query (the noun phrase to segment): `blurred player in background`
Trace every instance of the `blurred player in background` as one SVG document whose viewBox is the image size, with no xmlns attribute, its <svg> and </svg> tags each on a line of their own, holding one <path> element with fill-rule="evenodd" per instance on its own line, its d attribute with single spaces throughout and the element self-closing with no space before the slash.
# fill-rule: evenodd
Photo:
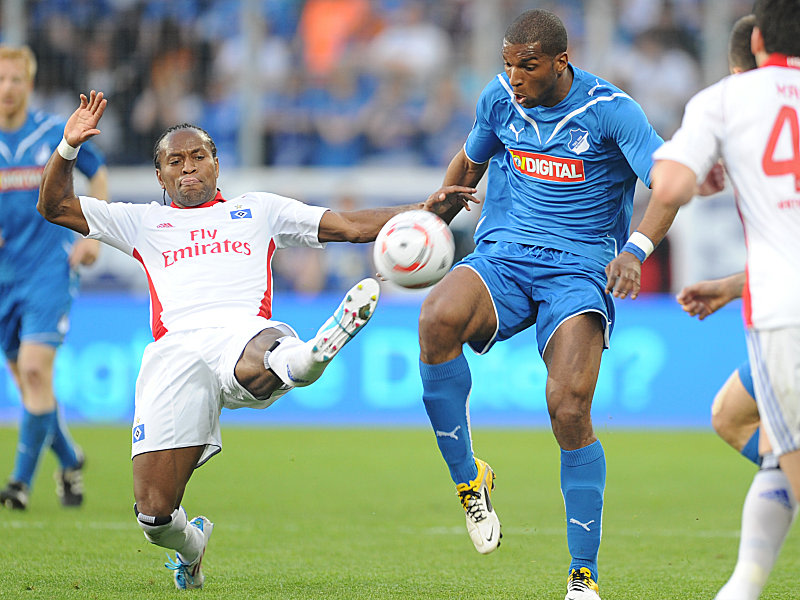
<svg viewBox="0 0 800 600">
<path fill-rule="evenodd" d="M 37 64 L 30 48 L 0 46 L 0 344 L 22 397 L 22 412 L 14 469 L 6 487 L 0 491 L 0 504 L 16 509 L 26 509 L 38 462 L 44 448 L 53 448 L 61 467 L 56 473 L 57 491 L 63 506 L 79 506 L 83 500 L 83 455 L 68 433 L 53 392 L 53 368 L 56 352 L 68 330 L 70 305 L 77 286 L 76 267 L 94 263 L 99 253 L 99 241 L 85 239 L 76 241 L 73 233 L 47 222 L 35 211 L 43 168 L 61 138 L 65 121 L 58 117 L 28 110 Z M 90 194 L 107 200 L 107 173 L 103 159 L 95 148 L 89 146 L 78 162 L 77 169 L 89 178 Z"/>
<path fill-rule="evenodd" d="M 695 183 L 721 158 L 734 185 L 747 243 L 747 274 L 743 295 L 748 351 L 760 417 L 766 436 L 761 436 L 762 469 L 756 474 L 745 502 L 738 561 L 732 577 L 717 595 L 717 600 L 753 600 L 759 597 L 795 515 L 800 491 L 800 4 L 795 0 L 757 0 L 754 10 L 756 21 L 750 45 L 760 68 L 731 76 L 700 92 L 688 103 L 680 130 L 655 155 L 657 162 L 653 172 L 653 195 L 638 231 L 654 245 L 663 239 L 680 207 L 691 200 Z M 609 291 L 619 297 L 636 296 L 642 259 L 623 252 L 607 266 Z M 770 500 L 783 508 L 767 515 L 754 514 L 752 499 Z M 777 456 L 781 469 L 768 468 Z"/>
<path fill-rule="evenodd" d="M 561 449 L 561 488 L 565 503 L 568 547 L 572 559 L 567 572 L 567 600 L 598 600 L 598 562 L 606 472 L 604 449 L 592 430 L 591 405 L 603 351 L 608 345 L 614 318 L 613 300 L 604 292 L 606 278 L 603 268 L 628 238 L 636 177 L 648 185 L 653 151 L 663 143 L 636 102 L 615 86 L 569 63 L 566 30 L 556 15 L 542 9 L 522 13 L 507 29 L 501 46 L 505 70 L 486 86 L 478 101 L 476 121 L 463 149 L 451 160 L 443 184 L 475 186 L 488 170 L 486 199 L 475 235 L 477 248 L 432 289 L 423 304 L 420 317 L 421 371 L 424 404 L 462 504 L 471 539 L 479 553 L 490 553 L 500 544 L 500 523 L 490 498 L 495 475 L 487 463 L 473 456 L 469 414 L 471 375 L 462 347 L 466 342 L 479 355 L 488 352 L 492 345 L 535 325 L 539 351 L 548 371 L 545 395 L 555 437 Z M 449 222 L 458 206 L 444 215 Z"/>
<path fill-rule="evenodd" d="M 152 328 L 155 340 L 146 348 L 136 386 L 132 452 L 136 519 L 151 543 L 177 551 L 175 560 L 168 563 L 178 589 L 201 588 L 205 580 L 200 565 L 214 525 L 204 515 L 188 520 L 180 501 L 193 470 L 221 450 L 219 417 L 222 408 L 265 408 L 292 388 L 313 384 L 341 348 L 367 323 L 375 308 L 380 288 L 374 279 L 366 279 L 355 285 L 313 339 L 304 343 L 289 325 L 272 320 L 271 260 L 275 250 L 286 246 L 323 248 L 328 241 L 371 242 L 388 219 L 406 209 L 432 208 L 441 201 L 437 198 L 410 206 L 337 212 L 268 193 L 246 193 L 227 202 L 216 187 L 219 167 L 215 144 L 206 131 L 188 123 L 168 129 L 155 144 L 154 157 L 157 178 L 164 192 L 164 205 L 118 203 L 110 205 L 93 198 L 74 196 L 71 172 L 82 143 L 101 132 L 96 127 L 108 101 L 93 91 L 88 98 L 81 94 L 81 104 L 66 123 L 63 139 L 45 167 L 39 204 L 40 211 L 49 220 L 109 244 L 140 261 L 150 284 Z M 454 186 L 439 191 L 446 204 L 475 192 L 474 188 Z"/>
<path fill-rule="evenodd" d="M 759 442 L 759 417 L 755 399 L 749 360 L 745 360 L 731 375 L 719 391 L 712 404 L 712 425 L 720 437 L 755 464 L 760 465 Z M 694 283 L 682 289 L 676 299 L 687 313 L 702 320 L 734 299 L 741 297 L 745 283 L 745 273 L 741 272 L 724 278 Z M 729 38 L 728 51 L 729 67 L 732 75 L 757 68 L 756 58 L 751 50 L 751 39 L 756 17 L 751 14 L 741 18 L 734 24 Z"/>
</svg>

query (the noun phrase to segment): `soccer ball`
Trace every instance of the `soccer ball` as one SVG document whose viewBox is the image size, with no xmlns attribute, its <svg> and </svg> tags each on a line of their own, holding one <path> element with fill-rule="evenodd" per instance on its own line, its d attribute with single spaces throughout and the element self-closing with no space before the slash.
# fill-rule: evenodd
<svg viewBox="0 0 800 600">
<path fill-rule="evenodd" d="M 405 288 L 416 289 L 429 287 L 440 280 L 449 270 L 452 265 L 455 247 L 452 233 L 444 221 L 431 212 L 422 210 L 413 210 L 403 212 L 391 218 L 380 231 L 374 243 L 373 257 L 376 269 L 383 278 Z"/>
</svg>

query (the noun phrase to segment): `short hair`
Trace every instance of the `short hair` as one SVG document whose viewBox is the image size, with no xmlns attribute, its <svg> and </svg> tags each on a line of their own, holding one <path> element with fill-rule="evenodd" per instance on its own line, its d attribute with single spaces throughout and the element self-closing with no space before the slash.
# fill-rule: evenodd
<svg viewBox="0 0 800 600">
<path fill-rule="evenodd" d="M 172 126 L 165 130 L 158 139 L 154 146 L 154 164 L 156 169 L 160 169 L 160 161 L 159 154 L 163 149 L 164 141 L 169 134 L 179 130 L 191 129 L 196 131 L 209 145 L 211 149 L 212 157 L 216 159 L 217 153 L 217 148 L 212 138 L 208 132 L 202 128 L 196 125 L 188 123 L 183 123 L 178 125 Z"/>
<path fill-rule="evenodd" d="M 566 29 L 558 16 L 549 11 L 541 9 L 533 9 L 523 13 L 516 18 L 507 29 L 504 36 L 505 42 L 509 44 L 527 44 L 540 43 L 542 52 L 550 56 L 555 56 L 567 50 L 568 41 Z"/>
<path fill-rule="evenodd" d="M 756 20 L 756 25 L 760 30 L 764 39 L 764 46 L 767 53 L 779 53 L 790 56 L 800 56 L 800 2 L 796 0 L 757 0 L 753 10 Z"/>
<path fill-rule="evenodd" d="M 0 45 L 0 60 L 22 60 L 25 64 L 28 80 L 33 81 L 37 71 L 37 61 L 34 54 L 30 48 L 26 45 L 18 46 L 14 46 Z"/>
<path fill-rule="evenodd" d="M 746 71 L 754 69 L 757 67 L 756 61 L 751 49 L 751 40 L 752 32 L 756 22 L 755 15 L 751 14 L 740 18 L 735 22 L 729 38 L 728 47 L 728 61 L 731 69 L 736 68 Z"/>
</svg>

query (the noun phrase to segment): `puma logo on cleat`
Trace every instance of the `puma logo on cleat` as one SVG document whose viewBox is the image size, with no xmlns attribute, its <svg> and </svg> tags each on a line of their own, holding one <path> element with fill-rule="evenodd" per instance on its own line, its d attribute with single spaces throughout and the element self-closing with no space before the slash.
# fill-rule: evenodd
<svg viewBox="0 0 800 600">
<path fill-rule="evenodd" d="M 437 430 L 436 429 L 435 433 L 437 437 L 448 437 L 458 441 L 457 431 L 462 428 L 459 424 L 456 428 L 449 432 Z"/>
<path fill-rule="evenodd" d="M 583 523 L 574 518 L 570 518 L 569 523 L 578 525 L 584 529 L 588 532 L 592 531 L 589 529 L 589 525 L 595 522 L 595 520 L 593 519 L 585 523 Z"/>
</svg>

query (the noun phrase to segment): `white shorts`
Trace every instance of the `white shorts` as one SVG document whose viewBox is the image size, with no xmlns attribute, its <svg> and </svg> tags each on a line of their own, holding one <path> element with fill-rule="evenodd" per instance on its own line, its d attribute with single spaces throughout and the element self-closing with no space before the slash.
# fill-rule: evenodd
<svg viewBox="0 0 800 600">
<path fill-rule="evenodd" d="M 780 329 L 762 330 L 747 330 L 747 343 L 757 404 L 761 420 L 766 430 L 774 455 L 779 456 L 800 449 L 800 327 L 789 327 Z"/>
<path fill-rule="evenodd" d="M 198 463 L 198 467 L 222 449 L 219 418 L 222 408 L 265 408 L 287 392 L 287 388 L 278 389 L 268 398 L 258 400 L 235 379 L 234 369 L 247 343 L 265 328 L 279 327 L 295 333 L 287 324 L 258 317 L 234 327 L 211 328 L 169 333 L 146 347 L 136 385 L 134 419 L 132 433 L 132 456 L 153 451 L 205 445 L 205 449 Z"/>
</svg>

